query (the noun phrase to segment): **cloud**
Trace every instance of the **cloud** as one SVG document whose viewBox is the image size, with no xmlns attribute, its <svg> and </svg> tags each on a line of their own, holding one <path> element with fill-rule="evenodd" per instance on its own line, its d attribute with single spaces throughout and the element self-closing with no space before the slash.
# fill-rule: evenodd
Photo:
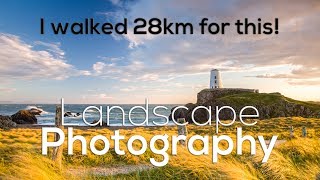
<svg viewBox="0 0 320 180">
<path fill-rule="evenodd" d="M 60 43 L 48 43 L 37 41 L 33 43 L 29 44 L 21 40 L 20 37 L 10 34 L 0 33 L 0 79 L 4 80 L 17 79 L 27 80 L 34 79 L 55 79 L 59 80 L 67 78 L 72 75 L 72 76 L 83 75 L 88 75 L 91 73 L 88 71 L 80 71 L 70 64 L 67 63 L 64 58 L 65 53 L 60 47 Z M 45 47 L 45 50 L 40 48 Z"/>
<path fill-rule="evenodd" d="M 159 75 L 150 73 L 149 74 L 145 74 L 139 77 L 138 76 L 138 80 L 143 81 L 155 81 L 159 79 Z"/>
<path fill-rule="evenodd" d="M 103 93 L 97 93 L 91 92 L 87 94 L 83 94 L 80 102 L 83 103 L 88 103 L 93 104 L 100 103 L 102 104 L 107 102 L 105 101 L 109 101 L 114 99 L 114 97 L 107 95 L 109 94 Z M 94 91 L 96 91 L 95 89 Z"/>
<path fill-rule="evenodd" d="M 320 78 L 315 78 L 317 79 L 309 80 L 290 80 L 287 82 L 291 85 L 300 86 L 320 86 Z"/>
<path fill-rule="evenodd" d="M 112 99 L 113 97 L 107 95 L 107 94 L 101 93 L 103 94 L 98 94 L 97 96 L 102 99 Z"/>
<path fill-rule="evenodd" d="M 310 67 L 300 66 L 299 68 L 295 68 L 293 69 L 288 73 L 269 74 L 265 74 L 252 76 L 250 77 L 263 78 L 282 79 L 287 79 L 288 83 L 292 85 L 320 85 L 320 68 L 316 67 Z"/>
<path fill-rule="evenodd" d="M 122 1 L 118 0 L 110 0 L 112 4 L 116 5 L 120 5 L 118 4 Z"/>
<path fill-rule="evenodd" d="M 16 89 L 14 88 L 0 88 L 0 92 L 3 93 L 11 93 L 16 91 Z"/>
<path fill-rule="evenodd" d="M 142 86 L 130 86 L 123 88 L 118 89 L 122 92 L 129 93 L 127 92 L 134 93 L 139 92 L 143 94 L 146 93 L 153 93 L 157 94 L 165 92 L 169 92 L 169 89 L 172 88 L 180 86 L 181 85 L 173 86 L 172 85 L 168 86 L 159 85 L 149 86 L 144 85 Z"/>
<path fill-rule="evenodd" d="M 266 1 L 240 0 L 232 1 L 212 1 L 206 0 L 199 3 L 191 0 L 185 1 L 183 4 L 178 1 L 165 1 L 152 2 L 144 0 L 127 3 L 120 3 L 122 8 L 118 13 L 119 20 L 124 17 L 132 20 L 138 17 L 149 18 L 167 18 L 171 22 L 191 22 L 195 25 L 204 17 L 209 18 L 209 21 L 222 22 L 227 21 L 232 23 L 239 19 L 249 18 L 252 22 L 260 18 L 264 21 L 272 21 L 277 17 L 280 23 L 278 35 L 238 35 L 234 28 L 229 29 L 225 35 L 200 35 L 196 33 L 193 35 L 134 35 L 131 30 L 123 38 L 128 40 L 129 54 L 125 59 L 129 62 L 126 67 L 114 65 L 115 68 L 122 69 L 124 73 L 122 78 L 135 80 L 139 79 L 149 81 L 160 81 L 164 79 L 173 79 L 179 76 L 194 74 L 204 73 L 208 72 L 211 68 L 219 68 L 225 72 L 232 71 L 242 72 L 257 71 L 262 74 L 266 74 L 273 71 L 274 67 L 287 67 L 292 71 L 288 73 L 277 73 L 268 76 L 262 75 L 256 75 L 257 78 L 285 78 L 289 80 L 294 79 L 311 79 L 315 77 L 320 77 L 319 71 L 320 67 L 320 63 L 319 59 L 320 55 L 320 21 L 317 20 L 320 14 L 320 1 L 316 0 L 311 0 L 304 2 L 297 0 L 286 0 L 280 1 L 276 0 Z M 143 62 L 143 67 L 135 70 L 126 71 L 132 64 L 129 63 L 138 60 Z M 196 27 L 194 31 L 200 31 Z M 132 75 L 128 78 L 128 74 Z"/>
<path fill-rule="evenodd" d="M 137 90 L 137 87 L 131 86 L 128 87 L 119 89 L 121 90 L 119 91 L 126 92 L 131 92 Z"/>
<path fill-rule="evenodd" d="M 138 72 L 143 69 L 144 69 L 144 63 L 141 61 L 136 60 L 134 61 L 128 62 L 128 64 L 121 64 L 116 61 L 107 62 L 103 62 L 99 61 L 94 64 L 93 63 L 92 69 L 90 74 L 93 76 L 97 76 L 103 78 L 108 78 L 115 79 L 119 80 L 123 82 L 127 82 L 134 78 L 135 78 L 140 74 L 136 72 Z M 141 80 L 144 78 L 140 76 Z"/>
<path fill-rule="evenodd" d="M 98 56 L 98 58 L 104 61 L 109 62 L 116 62 L 124 60 L 124 57 L 123 56 L 117 57 L 110 57 L 102 56 Z"/>
<path fill-rule="evenodd" d="M 47 49 L 46 50 L 50 52 L 52 52 L 53 55 L 57 56 L 57 58 L 63 59 L 65 54 L 65 52 L 60 48 L 61 44 L 59 43 L 48 43 L 40 41 L 35 41 L 34 45 L 35 43 L 35 45 L 47 47 Z"/>
</svg>

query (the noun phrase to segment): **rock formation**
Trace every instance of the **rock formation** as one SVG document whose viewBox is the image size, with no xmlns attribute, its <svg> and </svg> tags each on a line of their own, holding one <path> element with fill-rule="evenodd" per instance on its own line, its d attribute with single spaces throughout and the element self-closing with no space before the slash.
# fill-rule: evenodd
<svg viewBox="0 0 320 180">
<path fill-rule="evenodd" d="M 37 115 L 37 113 L 33 111 L 29 110 L 21 110 L 11 116 L 13 122 L 17 123 L 18 124 L 37 124 L 37 119 L 35 115 Z"/>
<path fill-rule="evenodd" d="M 185 115 L 188 122 L 193 123 L 191 117 L 192 110 L 197 106 L 201 106 L 212 107 L 212 120 L 215 120 L 215 107 L 231 106 L 238 114 L 242 108 L 246 106 L 253 106 L 257 108 L 259 112 L 259 119 L 265 119 L 279 117 L 290 117 L 294 116 L 309 117 L 316 117 L 320 118 L 320 105 L 315 103 L 306 102 L 294 100 L 286 97 L 278 93 L 259 93 L 258 90 L 252 89 L 241 89 L 222 88 L 218 89 L 205 89 L 199 92 L 197 96 L 197 103 L 194 104 L 190 103 L 184 106 L 188 107 L 188 110 L 184 110 Z M 208 115 L 207 111 L 203 109 L 200 109 L 195 112 L 195 120 L 200 123 L 204 122 L 208 119 Z M 231 111 L 227 110 L 220 111 L 219 118 L 222 119 L 231 119 L 232 115 Z M 245 112 L 246 113 L 254 113 L 252 112 Z"/>
<path fill-rule="evenodd" d="M 9 116 L 4 116 L 0 115 L 0 129 L 9 129 L 13 127 L 16 127 L 16 123 L 12 121 L 11 117 Z"/>
<path fill-rule="evenodd" d="M 64 113 L 64 117 L 77 117 L 81 116 L 81 113 L 74 113 L 70 111 L 68 111 Z"/>
</svg>

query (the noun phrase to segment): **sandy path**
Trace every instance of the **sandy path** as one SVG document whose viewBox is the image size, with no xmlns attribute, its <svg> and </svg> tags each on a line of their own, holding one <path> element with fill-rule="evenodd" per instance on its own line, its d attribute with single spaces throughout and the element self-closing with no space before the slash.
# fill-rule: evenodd
<svg viewBox="0 0 320 180">
<path fill-rule="evenodd" d="M 68 173 L 79 176 L 91 175 L 102 176 L 107 176 L 121 174 L 127 174 L 138 171 L 149 170 L 155 168 L 154 166 L 146 164 L 142 164 L 138 165 L 126 165 L 110 167 L 86 167 L 72 168 L 68 169 Z"/>
<path fill-rule="evenodd" d="M 287 142 L 287 140 L 283 140 L 277 139 L 276 144 L 275 142 L 275 146 L 281 145 L 282 144 L 286 142 Z M 265 142 L 268 146 L 270 144 L 270 140 L 266 140 Z"/>
</svg>

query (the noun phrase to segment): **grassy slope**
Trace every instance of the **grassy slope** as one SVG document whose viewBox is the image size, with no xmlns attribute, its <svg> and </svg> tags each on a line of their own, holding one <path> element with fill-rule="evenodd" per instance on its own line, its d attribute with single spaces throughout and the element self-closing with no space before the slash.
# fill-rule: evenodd
<svg viewBox="0 0 320 180">
<path fill-rule="evenodd" d="M 308 102 L 295 100 L 284 96 L 279 93 L 239 93 L 241 94 L 237 94 L 225 96 L 217 99 L 217 101 L 221 101 L 226 102 L 235 106 L 240 105 L 261 104 L 268 106 L 277 104 L 281 104 L 281 102 L 288 102 L 300 105 L 302 105 L 312 110 L 320 112 L 320 104 L 319 104 L 312 102 Z"/>
<path fill-rule="evenodd" d="M 177 156 L 171 156 L 167 166 L 150 170 L 123 175 L 119 175 L 112 177 L 100 177 L 89 175 L 86 177 L 78 177 L 67 174 L 66 169 L 69 167 L 88 166 L 86 167 L 99 166 L 111 166 L 125 164 L 139 164 L 144 163 L 149 164 L 149 157 L 155 157 L 149 149 L 146 153 L 140 156 L 135 156 L 128 154 L 122 156 L 118 156 L 112 151 L 102 156 L 92 155 L 89 151 L 88 156 L 80 156 L 80 144 L 75 144 L 75 155 L 71 156 L 65 155 L 64 161 L 64 169 L 61 173 L 53 162 L 47 157 L 41 155 L 41 129 L 14 129 L 7 131 L 0 131 L 0 178 L 9 179 L 79 179 L 88 178 L 95 179 L 99 178 L 108 179 L 163 179 L 167 178 L 174 179 L 237 179 L 241 178 L 248 179 L 315 179 L 316 175 L 320 172 L 320 119 L 304 118 L 277 118 L 269 120 L 259 121 L 256 126 L 250 127 L 243 127 L 243 134 L 249 134 L 255 137 L 262 135 L 269 139 L 272 135 L 278 135 L 280 139 L 287 139 L 288 141 L 274 149 L 268 163 L 261 164 L 262 153 L 259 149 L 256 156 L 250 156 L 249 151 L 248 144 L 245 143 L 243 156 L 239 156 L 235 154 L 235 148 L 231 155 L 220 157 L 218 164 L 213 164 L 211 156 L 192 156 L 185 148 L 179 147 Z M 121 134 L 129 137 L 136 134 L 143 135 L 146 139 L 150 139 L 153 135 L 166 133 L 169 135 L 177 134 L 177 127 L 162 127 L 155 129 L 138 128 L 131 130 L 120 130 Z M 74 134 L 84 135 L 88 139 L 94 135 L 101 134 L 108 137 L 114 132 L 107 129 L 90 129 L 86 130 L 75 130 Z M 214 127 L 210 126 L 201 127 L 189 125 L 189 135 L 199 134 L 200 135 L 214 135 Z M 235 128 L 242 125 L 238 123 L 230 127 L 221 127 L 220 131 L 235 138 Z M 295 127 L 295 138 L 290 141 L 288 127 L 292 125 Z M 307 126 L 308 132 L 308 138 L 300 138 L 301 130 L 302 126 Z M 125 149 L 125 143 L 121 143 L 121 147 Z M 196 147 L 202 147 L 201 143 L 197 143 Z M 114 146 L 111 140 L 111 147 Z M 136 144 L 137 148 L 141 145 Z M 162 158 L 158 156 L 155 158 Z"/>
<path fill-rule="evenodd" d="M 310 103 L 320 105 L 320 102 L 316 101 L 307 101 Z"/>
</svg>

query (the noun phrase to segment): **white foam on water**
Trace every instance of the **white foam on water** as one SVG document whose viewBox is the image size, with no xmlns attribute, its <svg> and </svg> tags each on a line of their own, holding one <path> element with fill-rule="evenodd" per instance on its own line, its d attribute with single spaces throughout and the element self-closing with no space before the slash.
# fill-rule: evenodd
<svg viewBox="0 0 320 180">
<path fill-rule="evenodd" d="M 39 107 L 31 105 L 29 105 L 24 109 L 27 110 L 36 109 L 40 111 L 41 111 L 40 115 L 54 115 L 55 113 L 44 111 L 41 107 L 40 109 L 40 105 Z"/>
</svg>

